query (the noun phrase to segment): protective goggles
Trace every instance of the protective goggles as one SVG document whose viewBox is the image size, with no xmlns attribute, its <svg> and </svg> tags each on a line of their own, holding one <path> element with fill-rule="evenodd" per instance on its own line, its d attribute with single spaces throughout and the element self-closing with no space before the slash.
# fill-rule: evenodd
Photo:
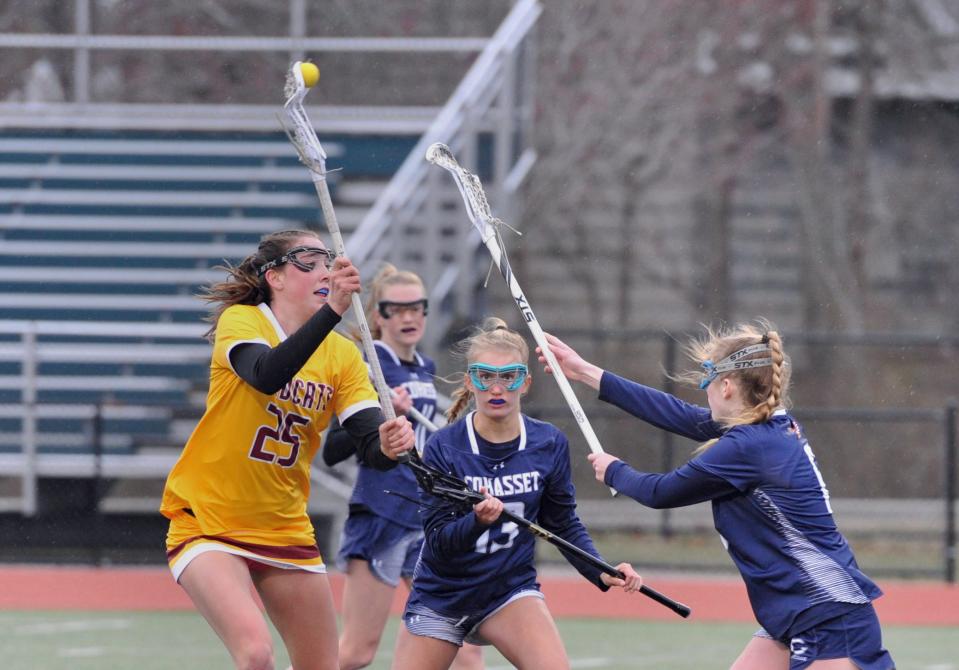
<svg viewBox="0 0 959 670">
<path fill-rule="evenodd" d="M 468 373 L 473 385 L 480 391 L 487 391 L 495 384 L 499 384 L 508 391 L 515 391 L 521 387 L 528 375 L 528 367 L 523 364 L 514 364 L 498 367 L 488 365 L 480 363 L 473 363 L 468 366 Z"/>
<path fill-rule="evenodd" d="M 379 314 L 385 319 L 389 319 L 392 317 L 408 311 L 416 315 L 421 315 L 426 316 L 428 313 L 428 300 L 425 298 L 407 302 L 379 301 L 377 304 Z"/>
<path fill-rule="evenodd" d="M 710 360 L 702 361 L 703 377 L 699 385 L 699 389 L 706 389 L 713 380 L 723 373 L 736 370 L 742 370 L 763 367 L 772 365 L 772 357 L 744 360 L 740 360 L 749 355 L 771 351 L 767 343 L 763 343 L 745 347 L 731 354 L 718 363 L 714 363 Z"/>
<path fill-rule="evenodd" d="M 289 263 L 303 272 L 311 272 L 316 268 L 318 263 L 323 263 L 328 270 L 332 270 L 336 256 L 335 252 L 323 248 L 306 246 L 298 246 L 291 249 L 282 256 L 261 266 L 258 272 L 258 276 L 262 277 L 268 270 Z"/>
</svg>

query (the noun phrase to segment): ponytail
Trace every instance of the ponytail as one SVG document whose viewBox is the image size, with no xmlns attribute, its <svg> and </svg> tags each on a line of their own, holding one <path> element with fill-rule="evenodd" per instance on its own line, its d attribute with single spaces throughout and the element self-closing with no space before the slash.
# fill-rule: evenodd
<svg viewBox="0 0 959 670">
<path fill-rule="evenodd" d="M 317 236 L 313 232 L 302 230 L 287 230 L 271 233 L 262 237 L 256 252 L 246 257 L 239 265 L 234 266 L 228 262 L 213 269 L 227 271 L 228 279 L 205 286 L 198 297 L 211 304 L 211 312 L 204 320 L 212 324 L 204 336 L 211 342 L 215 339 L 216 327 L 220 317 L 227 308 L 234 305 L 256 305 L 264 302 L 269 303 L 272 297 L 270 288 L 265 275 L 260 276 L 260 269 L 267 263 L 283 256 L 292 246 L 294 241 L 303 236 Z"/>
<path fill-rule="evenodd" d="M 707 329 L 707 335 L 686 345 L 687 352 L 693 360 L 701 364 L 706 361 L 721 361 L 732 354 L 757 345 L 765 345 L 765 348 L 735 359 L 741 361 L 766 358 L 765 364 L 757 360 L 758 366 L 724 371 L 719 374 L 717 379 L 734 378 L 741 392 L 744 408 L 739 416 L 719 419 L 727 429 L 737 425 L 762 423 L 768 421 L 777 410 L 791 405 L 788 393 L 790 377 L 789 358 L 784 352 L 781 336 L 770 322 L 760 318 L 755 324 L 742 324 L 730 329 L 722 330 Z M 676 376 L 677 380 L 697 385 L 703 376 L 699 371 L 689 371 Z M 711 441 L 699 447 L 695 453 L 701 453 L 715 442 Z"/>
</svg>

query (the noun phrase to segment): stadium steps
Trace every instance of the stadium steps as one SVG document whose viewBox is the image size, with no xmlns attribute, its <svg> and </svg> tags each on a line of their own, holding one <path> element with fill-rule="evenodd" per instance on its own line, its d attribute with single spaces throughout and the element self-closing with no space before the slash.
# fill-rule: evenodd
<svg viewBox="0 0 959 670">
<path fill-rule="evenodd" d="M 215 267 L 239 261 L 254 250 L 261 235 L 284 228 L 326 229 L 311 177 L 283 133 L 32 132 L 4 131 L 0 133 L 0 484 L 24 469 L 22 447 L 25 430 L 36 431 L 37 476 L 80 481 L 98 471 L 108 482 L 107 505 L 128 505 L 125 495 L 111 496 L 112 487 L 139 487 L 145 479 L 165 476 L 195 424 L 205 402 L 210 346 L 201 338 L 207 306 L 196 297 L 203 287 L 226 276 Z M 330 160 L 330 183 L 339 225 L 346 237 L 356 227 L 414 142 L 407 137 L 342 137 L 323 141 Z M 35 404 L 29 412 L 25 392 L 24 323 L 41 323 L 35 351 Z"/>
<path fill-rule="evenodd" d="M 197 319 L 206 307 L 193 297 L 206 284 L 224 276 L 213 269 L 226 261 L 234 264 L 250 253 L 261 235 L 274 230 L 293 228 L 325 228 L 313 184 L 283 133 L 107 133 L 103 132 L 21 133 L 11 130 L 0 138 L 0 315 L 16 319 L 87 319 L 183 322 Z M 407 138 L 342 138 L 323 141 L 330 160 L 330 183 L 340 227 L 345 236 L 356 227 L 411 143 Z M 365 152 L 379 145 L 370 158 Z"/>
<path fill-rule="evenodd" d="M 194 390 L 207 382 L 210 345 L 201 339 L 203 324 L 109 323 L 101 319 L 91 322 L 52 322 L 0 321 L 0 483 L 13 481 L 24 471 L 26 435 L 33 435 L 36 454 L 32 472 L 44 482 L 57 481 L 56 491 L 83 490 L 91 476 L 101 476 L 105 494 L 117 481 L 163 478 L 182 447 L 181 434 L 171 434 L 171 424 L 199 416 L 202 406 L 186 405 Z M 15 496 L 6 496 L 0 503 L 7 508 L 16 509 L 19 502 Z M 158 452 L 143 449 L 144 445 L 162 444 L 167 448 Z M 40 487 L 41 496 L 52 494 L 48 484 Z M 40 501 L 40 508 L 45 510 L 51 501 Z M 36 342 L 28 347 L 27 336 Z"/>
</svg>

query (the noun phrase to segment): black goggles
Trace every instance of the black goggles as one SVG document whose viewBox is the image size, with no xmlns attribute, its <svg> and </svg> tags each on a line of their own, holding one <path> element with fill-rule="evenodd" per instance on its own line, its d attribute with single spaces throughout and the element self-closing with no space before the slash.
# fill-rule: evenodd
<svg viewBox="0 0 959 670">
<path fill-rule="evenodd" d="M 379 314 L 385 319 L 389 319 L 394 316 L 406 311 L 410 311 L 417 315 L 421 314 L 424 316 L 428 315 L 428 300 L 424 298 L 418 300 L 406 302 L 379 301 L 377 305 Z"/>
<path fill-rule="evenodd" d="M 317 267 L 317 263 L 322 262 L 328 270 L 332 270 L 334 262 L 337 256 L 335 252 L 323 248 L 307 246 L 298 246 L 289 250 L 284 255 L 261 266 L 258 272 L 260 278 L 270 269 L 289 263 L 303 272 L 311 272 Z"/>
</svg>

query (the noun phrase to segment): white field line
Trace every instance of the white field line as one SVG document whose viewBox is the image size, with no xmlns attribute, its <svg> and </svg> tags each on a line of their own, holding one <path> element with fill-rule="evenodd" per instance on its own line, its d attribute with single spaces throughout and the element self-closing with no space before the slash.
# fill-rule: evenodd
<svg viewBox="0 0 959 670">
<path fill-rule="evenodd" d="M 103 656 L 106 650 L 102 647 L 77 647 L 75 648 L 62 648 L 58 650 L 58 656 L 65 658 L 90 658 Z"/>
<path fill-rule="evenodd" d="M 131 627 L 131 622 L 126 619 L 97 619 L 95 620 L 53 621 L 17 625 L 13 627 L 14 634 L 23 636 L 32 635 L 57 635 L 62 633 L 96 631 L 101 630 L 124 630 Z"/>
</svg>

